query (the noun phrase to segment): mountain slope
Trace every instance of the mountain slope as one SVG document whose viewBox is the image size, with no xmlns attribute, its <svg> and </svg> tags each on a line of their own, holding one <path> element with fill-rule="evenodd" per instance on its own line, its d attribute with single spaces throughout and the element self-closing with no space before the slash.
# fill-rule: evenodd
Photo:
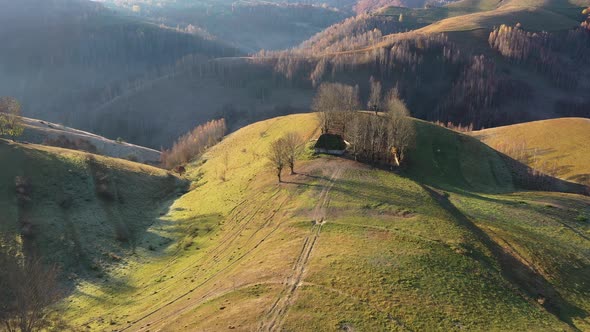
<svg viewBox="0 0 590 332">
<path fill-rule="evenodd" d="M 86 0 L 33 0 L 13 1 L 1 0 L 0 5 L 3 9 L 0 15 L 0 39 L 3 43 L 0 55 L 0 90 L 2 95 L 15 97 L 22 103 L 24 116 L 56 122 L 107 136 L 105 128 L 116 128 L 117 133 L 109 137 L 113 139 L 120 137 L 141 144 L 147 132 L 156 128 L 164 121 L 161 117 L 140 117 L 128 122 L 130 109 L 126 109 L 109 117 L 108 126 L 95 127 L 95 123 L 106 117 L 103 108 L 122 96 L 150 86 L 159 80 L 172 77 L 187 67 L 207 63 L 211 58 L 240 55 L 238 51 L 217 41 L 212 41 L 196 35 L 163 27 L 119 14 L 105 8 L 100 4 Z M 128 131 L 144 133 L 139 137 L 125 137 Z M 151 147 L 158 148 L 169 143 L 161 139 Z M 140 105 L 132 105 L 131 110 L 137 109 Z"/>
<path fill-rule="evenodd" d="M 590 140 L 590 120 L 579 118 L 562 118 L 533 122 L 476 131 L 471 134 L 493 148 L 504 152 L 536 169 L 564 179 L 590 185 L 590 148 L 587 144 Z"/>
<path fill-rule="evenodd" d="M 124 331 L 236 330 L 320 330 L 351 329 L 366 330 L 503 329 L 534 330 L 588 328 L 590 285 L 584 280 L 590 269 L 588 222 L 577 221 L 590 213 L 588 197 L 547 192 L 511 192 L 517 185 L 510 172 L 501 173 L 495 170 L 512 167 L 494 151 L 474 139 L 425 123 L 419 123 L 419 143 L 403 175 L 376 169 L 346 159 L 307 156 L 296 167 L 297 174 L 285 177 L 285 183 L 278 185 L 263 157 L 272 141 L 293 130 L 307 140 L 318 137 L 316 117 L 309 113 L 266 120 L 239 130 L 211 149 L 203 159 L 187 167 L 194 189 L 177 200 L 168 211 L 147 233 L 172 238 L 170 243 L 158 246 L 150 238 L 140 239 L 136 258 L 129 259 L 128 268 L 116 268 L 108 276 L 119 283 L 85 282 L 61 307 L 67 320 L 75 326 Z M 448 173 L 457 156 L 469 162 L 494 163 L 476 175 L 464 168 Z M 493 190 L 484 191 L 490 183 Z"/>
</svg>

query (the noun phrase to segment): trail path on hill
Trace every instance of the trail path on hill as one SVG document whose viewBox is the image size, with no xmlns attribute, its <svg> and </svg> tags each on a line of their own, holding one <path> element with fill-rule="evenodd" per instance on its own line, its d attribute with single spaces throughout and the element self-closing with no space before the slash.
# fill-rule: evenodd
<svg viewBox="0 0 590 332">
<path fill-rule="evenodd" d="M 193 271 L 195 279 L 205 271 L 205 266 L 209 266 L 216 270 L 212 274 L 206 273 L 205 278 L 197 284 L 178 296 L 150 310 L 118 331 L 134 330 L 139 331 L 158 331 L 167 326 L 168 322 L 212 299 L 228 293 L 228 289 L 214 287 L 201 293 L 198 289 L 213 281 L 225 271 L 239 263 L 249 255 L 278 230 L 282 223 L 275 220 L 286 216 L 276 216 L 282 211 L 281 207 L 288 201 L 288 197 L 278 197 L 278 191 L 271 194 L 265 204 L 257 204 L 255 209 L 241 209 L 248 204 L 239 204 L 230 214 L 229 223 L 238 226 L 221 238 L 219 244 L 210 250 L 205 260 L 178 271 L 179 275 Z M 276 330 L 282 323 L 298 287 L 303 284 L 303 277 L 312 252 L 319 237 L 321 229 L 326 217 L 326 209 L 329 205 L 329 194 L 336 181 L 342 173 L 344 167 L 339 167 L 334 169 L 329 179 L 327 179 L 312 213 L 313 224 L 309 233 L 304 240 L 304 246 L 297 256 L 296 261 L 288 278 L 282 283 L 284 287 L 276 301 L 266 314 L 260 329 L 265 330 Z M 237 257 L 228 261 L 233 243 L 244 234 L 245 230 L 253 223 L 257 224 L 249 235 L 243 239 L 243 253 Z M 172 305 L 183 299 L 190 299 L 191 294 L 194 299 L 188 303 L 172 309 Z M 158 293 L 164 292 L 175 284 L 168 283 L 164 287 L 160 288 Z M 279 208 L 268 208 L 269 205 L 277 204 L 277 199 Z M 151 294 L 145 297 L 155 296 Z"/>
<path fill-rule="evenodd" d="M 296 259 L 295 263 L 290 274 L 285 280 L 283 288 L 275 301 L 271 307 L 265 314 L 258 329 L 260 331 L 271 331 L 280 330 L 298 289 L 303 283 L 303 279 L 312 253 L 319 239 L 322 227 L 326 221 L 326 212 L 330 202 L 330 192 L 338 178 L 342 175 L 343 168 L 337 167 L 333 172 L 330 178 L 320 194 L 319 198 L 312 215 L 313 220 L 313 224 L 309 234 L 305 237 L 303 247 Z"/>
<path fill-rule="evenodd" d="M 248 256 L 273 234 L 275 233 L 281 224 L 279 223 L 271 227 L 271 223 L 287 201 L 288 197 L 279 199 L 276 195 L 280 192 L 273 192 L 266 204 L 258 204 L 254 210 L 243 211 L 239 208 L 232 212 L 228 223 L 238 224 L 236 228 L 221 238 L 219 244 L 209 251 L 206 259 L 177 272 L 179 276 L 188 273 L 193 273 L 193 278 L 198 279 L 200 275 L 206 278 L 180 295 L 149 311 L 118 331 L 135 330 L 140 331 L 144 330 L 157 331 L 164 327 L 168 321 L 223 293 L 224 289 L 215 289 L 202 295 L 195 294 L 195 300 L 183 306 L 165 313 L 169 307 L 183 299 L 187 298 L 193 293 L 197 293 L 201 287 L 213 281 L 224 272 L 239 263 Z M 232 246 L 244 233 L 248 226 L 257 220 L 261 222 L 245 240 L 244 245 L 244 252 L 236 258 L 228 259 L 232 254 Z M 171 283 L 159 289 L 158 293 L 164 292 L 177 284 Z M 155 314 L 159 315 L 141 327 L 136 326 L 146 321 Z M 252 241 L 260 231 L 264 231 L 258 241 Z M 206 273 L 210 270 L 204 267 L 209 267 L 216 270 L 211 274 Z M 278 204 L 278 208 L 273 209 L 268 206 Z M 151 294 L 144 298 L 155 295 Z"/>
</svg>

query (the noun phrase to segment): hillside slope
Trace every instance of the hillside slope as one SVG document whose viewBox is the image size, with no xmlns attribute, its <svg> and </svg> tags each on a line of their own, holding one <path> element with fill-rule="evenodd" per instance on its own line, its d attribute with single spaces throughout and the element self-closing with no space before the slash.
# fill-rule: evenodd
<svg viewBox="0 0 590 332">
<path fill-rule="evenodd" d="M 124 142 L 119 142 L 88 132 L 66 127 L 62 125 L 40 120 L 27 118 L 23 118 L 25 129 L 23 135 L 20 139 L 31 143 L 49 145 L 87 151 L 110 157 L 125 159 L 154 165 L 160 163 L 160 151 Z"/>
<path fill-rule="evenodd" d="M 419 123 L 419 143 L 406 172 L 399 175 L 340 158 L 307 155 L 296 165 L 297 174 L 285 177 L 285 182 L 279 185 L 263 158 L 273 140 L 293 130 L 309 141 L 319 135 L 314 114 L 300 114 L 258 122 L 232 134 L 189 167 L 188 177 L 193 180 L 192 190 L 177 200 L 147 232 L 152 236 L 140 239 L 136 257 L 130 258 L 127 265 L 109 271 L 107 282 L 91 281 L 81 283 L 76 292 L 61 305 L 62 315 L 75 326 L 101 330 L 135 331 L 224 330 L 411 330 L 582 330 L 590 328 L 590 285 L 585 278 L 590 272 L 590 227 L 588 220 L 590 201 L 589 197 L 547 192 L 514 192 L 518 187 L 509 170 L 511 166 L 499 154 L 476 140 L 427 123 Z M 167 237 L 171 242 L 158 241 L 156 237 Z"/>
<path fill-rule="evenodd" d="M 87 0 L 22 0 L 18 1 L 0 0 L 0 39 L 4 42 L 0 54 L 0 90 L 2 95 L 15 97 L 22 104 L 24 116 L 56 122 L 97 133 L 106 136 L 107 129 L 116 128 L 117 132 L 111 138 L 122 137 L 126 140 L 145 145 L 140 139 L 167 119 L 143 116 L 129 121 L 129 108 L 118 114 L 109 114 L 108 124 L 95 125 L 105 116 L 104 107 L 123 95 L 149 86 L 160 79 L 171 77 L 187 66 L 205 63 L 211 58 L 239 55 L 238 51 L 220 42 L 209 40 L 200 36 L 146 22 L 108 10 L 102 4 Z M 128 131 L 144 133 L 139 137 L 125 137 Z M 153 147 L 158 148 L 169 143 L 160 139 Z M 142 105 L 132 105 L 131 109 L 138 109 Z"/>
<path fill-rule="evenodd" d="M 46 261 L 57 263 L 68 276 L 79 275 L 80 280 L 102 278 L 112 265 L 133 252 L 138 245 L 137 239 L 151 236 L 145 232 L 158 215 L 161 208 L 165 208 L 176 192 L 182 190 L 184 184 L 175 177 L 158 168 L 119 159 L 114 159 L 77 151 L 31 144 L 21 144 L 0 140 L 0 231 L 3 240 L 20 238 L 17 244 L 27 253 L 39 253 Z"/>
<path fill-rule="evenodd" d="M 450 18 L 442 20 L 420 30 L 427 33 L 483 29 L 491 29 L 502 24 L 513 25 L 520 23 L 529 30 L 540 31 L 548 31 L 570 29 L 579 25 L 579 18 L 580 8 L 590 5 L 590 1 L 580 0 L 575 1 L 565 0 L 550 1 L 536 0 L 499 1 L 495 0 L 479 1 L 467 0 L 448 5 L 449 11 L 457 13 L 464 11 L 465 15 L 454 15 Z"/>
<path fill-rule="evenodd" d="M 514 158 L 519 160 L 540 171 L 568 180 L 590 185 L 590 147 L 588 143 L 590 139 L 590 119 L 576 118 L 562 118 L 526 123 L 494 128 L 473 132 L 472 135 L 497 150 L 502 151 Z"/>
</svg>

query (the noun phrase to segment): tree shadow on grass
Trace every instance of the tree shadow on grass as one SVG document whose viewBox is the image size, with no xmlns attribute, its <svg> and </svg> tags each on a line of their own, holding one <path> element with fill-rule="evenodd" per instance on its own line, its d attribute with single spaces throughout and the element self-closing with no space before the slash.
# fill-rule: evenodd
<svg viewBox="0 0 590 332">
<path fill-rule="evenodd" d="M 447 196 L 428 186 L 423 186 L 424 190 L 443 208 L 453 216 L 459 226 L 463 227 L 476 237 L 493 255 L 500 265 L 502 275 L 509 281 L 529 299 L 537 302 L 541 305 L 549 312 L 575 329 L 577 329 L 572 318 L 579 318 L 584 319 L 589 316 L 589 313 L 569 302 L 559 293 L 547 279 L 532 267 L 525 264 L 515 256 L 517 254 L 505 249 L 493 240 L 486 232 L 481 229 L 457 208 L 447 197 Z"/>
</svg>

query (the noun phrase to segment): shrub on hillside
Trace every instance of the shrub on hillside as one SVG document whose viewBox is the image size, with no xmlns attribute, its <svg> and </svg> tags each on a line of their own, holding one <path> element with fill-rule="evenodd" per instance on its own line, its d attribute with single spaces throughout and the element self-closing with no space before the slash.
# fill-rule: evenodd
<svg viewBox="0 0 590 332">
<path fill-rule="evenodd" d="M 44 140 L 43 144 L 46 145 L 59 147 L 63 148 L 83 151 L 93 153 L 97 153 L 98 151 L 96 146 L 89 141 L 85 139 L 78 138 L 73 140 L 68 138 L 65 135 L 61 135 L 56 138 L 48 138 Z"/>
<path fill-rule="evenodd" d="M 227 130 L 225 119 L 217 119 L 198 126 L 188 133 L 178 139 L 171 149 L 163 150 L 161 156 L 161 160 L 162 166 L 168 169 L 171 169 L 177 166 L 185 164 L 198 157 L 208 148 L 220 141 L 223 137 Z"/>
</svg>

